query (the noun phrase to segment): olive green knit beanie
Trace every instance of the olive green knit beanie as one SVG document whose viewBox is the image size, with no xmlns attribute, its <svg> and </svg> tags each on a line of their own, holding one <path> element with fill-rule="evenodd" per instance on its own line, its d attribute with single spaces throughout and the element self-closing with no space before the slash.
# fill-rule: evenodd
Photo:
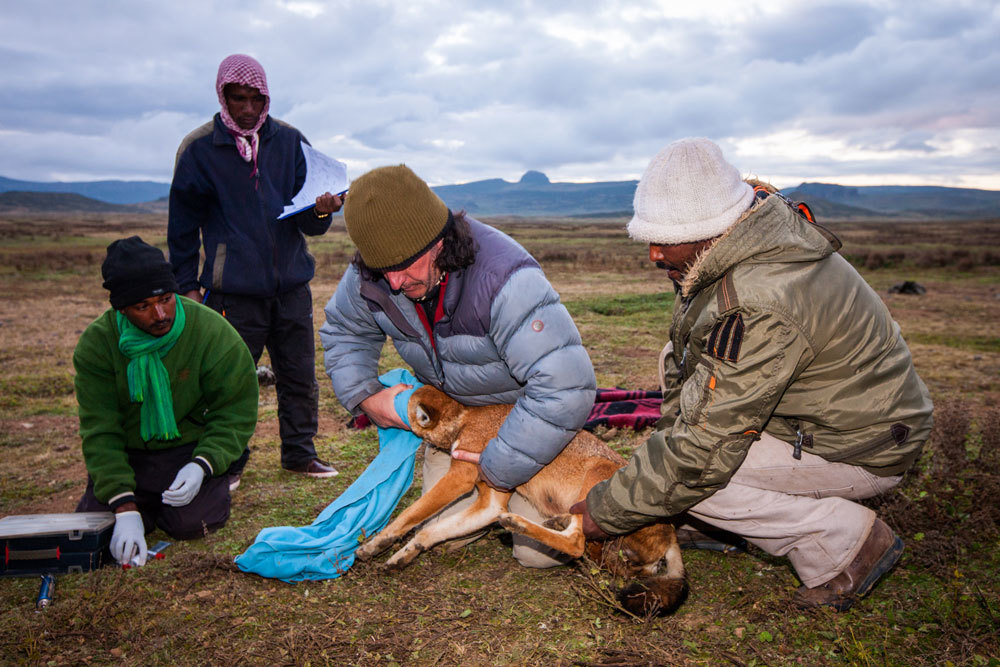
<svg viewBox="0 0 1000 667">
<path fill-rule="evenodd" d="M 344 219 L 349 236 L 357 247 L 365 264 L 371 269 L 382 272 L 402 269 L 441 238 L 449 218 L 449 209 L 427 184 L 405 165 L 374 168 L 353 181 L 346 197 L 344 209 Z"/>
</svg>

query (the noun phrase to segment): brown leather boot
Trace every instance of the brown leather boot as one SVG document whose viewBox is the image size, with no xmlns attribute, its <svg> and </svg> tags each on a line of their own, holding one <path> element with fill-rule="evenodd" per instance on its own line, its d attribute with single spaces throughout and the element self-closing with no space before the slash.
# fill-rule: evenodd
<svg viewBox="0 0 1000 667">
<path fill-rule="evenodd" d="M 876 519 L 868 536 L 857 555 L 844 571 L 826 583 L 813 588 L 799 587 L 795 595 L 795 602 L 799 607 L 830 606 L 839 611 L 846 611 L 859 599 L 867 594 L 879 579 L 891 569 L 899 559 L 904 549 L 903 543 L 882 520 Z"/>
</svg>

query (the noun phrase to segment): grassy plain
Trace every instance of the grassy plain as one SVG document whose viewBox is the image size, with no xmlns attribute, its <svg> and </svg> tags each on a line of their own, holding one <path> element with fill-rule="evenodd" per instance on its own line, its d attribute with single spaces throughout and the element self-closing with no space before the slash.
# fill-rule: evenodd
<svg viewBox="0 0 1000 667">
<path fill-rule="evenodd" d="M 38 579 L 0 579 L 0 662 L 7 664 L 221 664 L 606 665 L 722 664 L 745 665 L 1000 665 L 1000 532 L 1000 268 L 1000 221 L 831 223 L 845 241 L 844 252 L 885 300 L 909 342 L 918 368 L 937 403 L 937 427 L 925 455 L 898 490 L 873 504 L 907 542 L 901 565 L 864 601 L 847 613 L 796 611 L 789 603 L 798 582 L 785 561 L 756 551 L 734 556 L 685 551 L 691 596 L 674 617 L 638 620 L 621 615 L 603 600 L 613 583 L 584 564 L 545 571 L 522 569 L 511 559 L 507 539 L 500 529 L 455 554 L 435 549 L 399 575 L 384 574 L 376 564 L 358 564 L 342 579 L 293 585 L 242 574 L 231 563 L 265 526 L 307 524 L 360 473 L 378 450 L 374 432 L 345 429 L 348 416 L 334 398 L 317 353 L 317 374 L 321 381 L 321 419 L 317 450 L 342 472 L 332 480 L 305 480 L 279 471 L 274 388 L 263 388 L 252 456 L 226 528 L 201 541 L 175 544 L 162 561 L 127 573 L 115 568 L 59 577 L 54 602 L 44 613 L 33 613 Z M 135 233 L 162 247 L 166 231 L 163 216 L 49 216 L 0 218 L 0 515 L 72 511 L 85 485 L 72 390 L 72 350 L 81 331 L 108 306 L 98 270 L 108 241 Z M 649 266 L 644 247 L 626 240 L 622 221 L 498 220 L 500 226 L 536 255 L 572 313 L 593 359 L 600 386 L 656 387 L 655 355 L 665 341 L 673 299 L 663 274 Z M 319 264 L 313 287 L 316 322 L 353 250 L 341 226 L 310 244 Z M 644 433 L 605 433 L 613 445 L 626 453 L 642 442 Z M 928 288 L 925 296 L 887 294 L 890 285 L 913 279 Z M 386 370 L 400 363 L 389 347 L 381 362 Z M 404 502 L 416 496 L 419 478 Z"/>
</svg>

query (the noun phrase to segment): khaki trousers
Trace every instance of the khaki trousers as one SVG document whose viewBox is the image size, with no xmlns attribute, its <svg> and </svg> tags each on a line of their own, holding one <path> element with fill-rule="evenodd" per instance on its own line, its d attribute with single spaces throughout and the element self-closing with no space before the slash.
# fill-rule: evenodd
<svg viewBox="0 0 1000 667">
<path fill-rule="evenodd" d="M 882 494 L 898 484 L 902 476 L 879 477 L 857 466 L 829 462 L 804 450 L 799 460 L 793 459 L 791 445 L 765 433 L 749 449 L 748 455 L 727 486 L 687 510 L 691 515 L 717 527 L 741 536 L 771 555 L 787 557 L 804 585 L 811 588 L 821 585 L 841 573 L 851 562 L 868 536 L 875 520 L 874 511 L 852 501 Z"/>
<path fill-rule="evenodd" d="M 530 538 L 513 533 L 513 557 L 522 566 L 536 568 L 548 568 L 564 564 L 570 561 L 570 557 L 549 548 Z M 429 445 L 425 445 L 422 471 L 423 479 L 422 494 L 430 489 L 447 473 L 452 460 L 449 454 Z M 514 493 L 511 497 L 508 506 L 509 511 L 540 524 L 545 519 L 521 495 Z M 470 506 L 478 492 L 474 490 L 453 502 L 430 521 L 435 521 L 442 517 L 458 512 Z M 459 548 L 476 540 L 486 533 L 480 532 L 466 538 L 458 538 L 449 542 L 449 549 Z"/>
</svg>

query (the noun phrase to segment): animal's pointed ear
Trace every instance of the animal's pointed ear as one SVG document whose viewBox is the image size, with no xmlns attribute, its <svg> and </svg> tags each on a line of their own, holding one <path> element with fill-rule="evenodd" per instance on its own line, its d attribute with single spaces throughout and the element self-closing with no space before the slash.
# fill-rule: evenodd
<svg viewBox="0 0 1000 667">
<path fill-rule="evenodd" d="M 420 402 L 415 406 L 414 415 L 418 426 L 425 429 L 430 429 L 437 421 L 439 417 L 439 412 L 435 408 L 424 402 Z"/>
</svg>

